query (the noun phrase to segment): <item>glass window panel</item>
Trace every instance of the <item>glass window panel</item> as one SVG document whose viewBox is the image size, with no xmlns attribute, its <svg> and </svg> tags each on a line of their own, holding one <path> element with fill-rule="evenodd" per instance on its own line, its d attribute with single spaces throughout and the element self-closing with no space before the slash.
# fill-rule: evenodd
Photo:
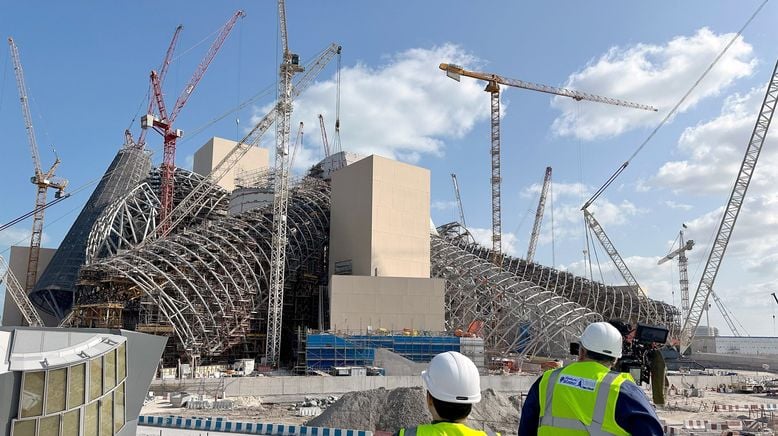
<svg viewBox="0 0 778 436">
<path fill-rule="evenodd" d="M 125 403 L 124 394 L 124 390 L 125 384 L 121 383 L 114 392 L 114 431 L 117 432 L 123 427 L 125 418 L 124 415 L 124 407 Z"/>
<path fill-rule="evenodd" d="M 81 364 L 70 367 L 69 385 L 68 398 L 68 408 L 72 408 L 84 404 L 85 400 L 85 376 L 86 364 Z"/>
<path fill-rule="evenodd" d="M 14 436 L 35 436 L 35 429 L 36 419 L 31 419 L 33 420 L 17 421 L 15 422 L 13 432 Z"/>
<path fill-rule="evenodd" d="M 90 361 L 89 384 L 89 400 L 91 401 L 96 399 L 102 395 L 102 357 L 98 357 Z"/>
<path fill-rule="evenodd" d="M 101 399 L 100 410 L 100 436 L 113 436 L 113 406 L 112 395 L 107 395 Z"/>
<path fill-rule="evenodd" d="M 98 436 L 98 405 L 96 400 L 85 407 L 84 422 L 84 436 Z"/>
<path fill-rule="evenodd" d="M 112 351 L 104 355 L 104 368 L 105 378 L 104 393 L 109 391 L 115 387 L 116 383 L 116 350 L 112 350 Z"/>
<path fill-rule="evenodd" d="M 126 375 L 126 343 L 122 343 L 117 350 L 117 359 L 118 381 L 120 382 L 125 379 Z"/>
<path fill-rule="evenodd" d="M 62 427 L 62 434 L 66 436 L 79 434 L 79 417 L 80 409 L 75 409 L 71 411 L 63 414 Z"/>
<path fill-rule="evenodd" d="M 49 436 L 55 436 L 59 435 L 59 425 L 60 415 L 54 415 L 46 417 L 40 419 L 39 424 L 39 434 Z"/>
<path fill-rule="evenodd" d="M 67 368 L 60 369 L 49 371 L 48 378 L 48 382 L 46 392 L 46 414 L 49 414 L 61 411 L 65 409 L 66 393 L 66 386 Z"/>
<path fill-rule="evenodd" d="M 27 372 L 24 374 L 23 389 L 21 401 L 21 417 L 23 418 L 42 415 L 43 406 L 43 397 L 45 374 L 44 370 L 35 372 Z"/>
</svg>

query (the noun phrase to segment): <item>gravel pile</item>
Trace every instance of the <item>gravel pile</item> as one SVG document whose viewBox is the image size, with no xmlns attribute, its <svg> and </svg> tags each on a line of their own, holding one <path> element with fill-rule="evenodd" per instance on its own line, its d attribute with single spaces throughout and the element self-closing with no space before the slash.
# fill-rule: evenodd
<svg viewBox="0 0 778 436">
<path fill-rule="evenodd" d="M 431 422 L 432 418 L 427 409 L 425 391 L 421 388 L 400 388 L 391 390 L 381 389 L 348 393 L 329 407 L 320 415 L 307 422 L 306 425 L 350 429 L 394 432 L 402 428 Z M 515 434 L 517 430 L 519 412 L 507 396 L 489 389 L 482 392 L 482 401 L 473 408 L 469 423 L 472 427 L 480 429 L 486 427 L 506 435 Z"/>
</svg>

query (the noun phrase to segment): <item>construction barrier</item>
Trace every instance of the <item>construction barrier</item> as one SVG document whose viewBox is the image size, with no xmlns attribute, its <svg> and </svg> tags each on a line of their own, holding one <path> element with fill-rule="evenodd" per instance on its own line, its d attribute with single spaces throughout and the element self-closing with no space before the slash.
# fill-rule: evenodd
<svg viewBox="0 0 778 436">
<path fill-rule="evenodd" d="M 314 427 L 280 424 L 271 424 L 252 422 L 239 422 L 226 420 L 222 418 L 189 418 L 178 416 L 151 416 L 139 415 L 138 420 L 138 425 L 181 429 L 202 430 L 256 434 L 274 436 L 373 436 L 373 431 L 340 429 L 323 427 Z"/>
<path fill-rule="evenodd" d="M 778 404 L 772 403 L 774 404 L 758 404 L 732 405 L 716 404 L 714 407 L 714 411 L 718 412 L 721 411 L 732 412 L 736 412 L 740 411 L 745 412 L 757 410 L 772 411 L 778 411 Z"/>
</svg>

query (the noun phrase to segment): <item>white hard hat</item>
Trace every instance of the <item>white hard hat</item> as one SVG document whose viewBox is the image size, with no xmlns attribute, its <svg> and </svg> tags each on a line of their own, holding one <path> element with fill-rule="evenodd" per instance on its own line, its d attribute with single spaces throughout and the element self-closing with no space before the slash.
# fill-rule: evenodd
<svg viewBox="0 0 778 436">
<path fill-rule="evenodd" d="M 438 400 L 451 403 L 470 404 L 477 403 L 481 400 L 480 377 L 477 367 L 469 358 L 455 351 L 450 351 L 436 355 L 431 361 L 427 370 L 423 371 L 421 376 L 431 396 Z"/>
<path fill-rule="evenodd" d="M 618 360 L 622 355 L 622 337 L 619 331 L 614 326 L 607 322 L 596 322 L 587 326 L 580 338 L 580 343 L 583 348 L 587 350 L 612 357 Z"/>
</svg>

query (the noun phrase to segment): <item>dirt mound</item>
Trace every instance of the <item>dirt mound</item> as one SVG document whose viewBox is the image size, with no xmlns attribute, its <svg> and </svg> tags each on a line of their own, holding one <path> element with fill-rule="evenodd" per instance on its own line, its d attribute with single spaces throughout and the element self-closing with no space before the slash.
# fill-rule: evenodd
<svg viewBox="0 0 778 436">
<path fill-rule="evenodd" d="M 318 416 L 307 422 L 307 425 L 350 429 L 394 432 L 402 428 L 431 422 L 432 418 L 427 409 L 425 391 L 420 388 L 400 388 L 391 390 L 381 389 L 348 393 Z M 473 427 L 479 429 L 487 427 L 504 435 L 516 434 L 519 412 L 507 396 L 489 389 L 482 392 L 482 401 L 474 406 L 468 423 Z"/>
</svg>

